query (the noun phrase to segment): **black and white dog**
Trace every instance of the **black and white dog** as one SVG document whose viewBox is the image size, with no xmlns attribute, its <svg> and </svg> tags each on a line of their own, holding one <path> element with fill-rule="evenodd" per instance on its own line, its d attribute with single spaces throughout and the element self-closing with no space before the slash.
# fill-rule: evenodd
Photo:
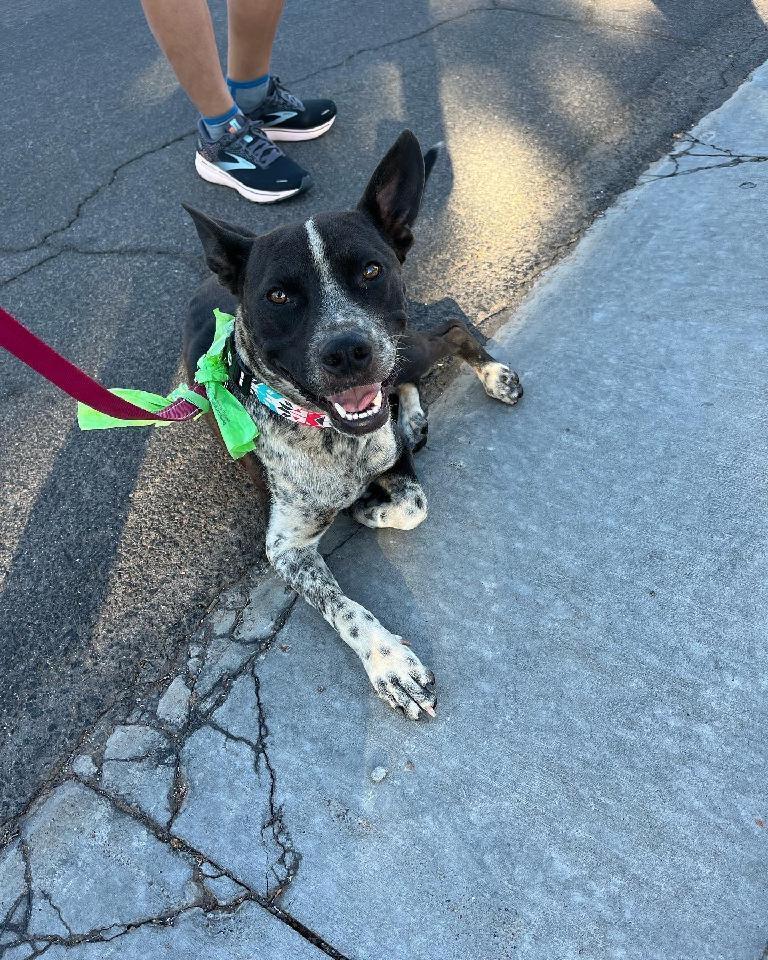
<svg viewBox="0 0 768 960">
<path fill-rule="evenodd" d="M 491 397 L 511 405 L 523 394 L 517 375 L 486 353 L 462 321 L 446 323 L 424 335 L 407 330 L 406 296 L 401 266 L 413 241 L 412 229 L 436 151 L 423 155 L 414 134 L 404 131 L 376 169 L 355 211 L 323 215 L 258 236 L 189 208 L 213 274 L 200 288 L 190 304 L 184 356 L 190 378 L 213 337 L 213 307 L 236 315 L 234 341 L 230 348 L 230 387 L 244 404 L 261 431 L 257 441 L 258 465 L 251 454 L 247 469 L 263 471 L 270 498 L 266 550 L 269 561 L 286 582 L 320 612 L 358 656 L 378 696 L 413 719 L 435 712 L 434 677 L 402 638 L 388 631 L 369 611 L 344 595 L 318 551 L 318 543 L 338 513 L 349 507 L 355 520 L 369 527 L 414 528 L 427 517 L 427 500 L 414 471 L 412 453 L 425 438 L 426 421 L 419 399 L 418 382 L 439 358 L 459 354 L 472 368 Z"/>
</svg>

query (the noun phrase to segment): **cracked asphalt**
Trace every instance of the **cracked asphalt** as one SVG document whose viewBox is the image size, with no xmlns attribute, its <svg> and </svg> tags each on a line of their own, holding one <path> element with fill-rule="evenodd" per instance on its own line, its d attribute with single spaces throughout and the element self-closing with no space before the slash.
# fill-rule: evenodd
<svg viewBox="0 0 768 960">
<path fill-rule="evenodd" d="M 327 536 L 324 550 L 341 584 L 412 642 L 438 676 L 438 719 L 418 725 L 392 713 L 371 694 L 359 665 L 319 616 L 256 563 L 216 598 L 158 681 L 130 689 L 113 708 L 100 703 L 87 730 L 8 829 L 0 855 L 0 960 L 144 960 L 148 957 L 281 960 L 285 958 L 541 960 L 759 960 L 768 948 L 765 854 L 767 817 L 764 647 L 768 581 L 765 513 L 755 507 L 766 486 L 765 304 L 768 294 L 762 242 L 768 206 L 768 63 L 719 108 L 690 130 L 592 225 L 574 251 L 543 277 L 519 307 L 497 317 L 493 352 L 519 369 L 527 396 L 514 410 L 488 400 L 471 374 L 459 375 L 432 407 L 430 441 L 419 457 L 431 518 L 414 532 L 367 531 L 342 517 Z M 174 451 L 143 450 L 143 456 L 173 467 Z M 184 516 L 176 487 L 161 505 Z M 103 656 L 120 641 L 105 630 Z M 113 341 L 120 318 L 105 310 Z M 103 554 L 82 568 L 93 578 Z"/>
<path fill-rule="evenodd" d="M 440 0 L 361 7 L 350 2 L 288 4 L 275 55 L 275 69 L 300 93 L 322 92 L 338 100 L 342 117 L 329 138 L 293 149 L 317 177 L 314 192 L 289 205 L 255 209 L 196 178 L 191 164 L 193 115 L 154 45 L 136 5 L 40 2 L 0 9 L 4 54 L 0 69 L 8 141 L 0 177 L 0 302 L 104 383 L 164 391 L 177 382 L 183 305 L 202 272 L 195 234 L 178 205 L 181 198 L 225 218 L 268 229 L 290 218 L 353 203 L 378 157 L 403 126 L 411 126 L 426 144 L 445 139 L 452 162 L 436 170 L 422 216 L 418 252 L 410 267 L 410 292 L 425 303 L 451 295 L 489 333 L 542 270 L 571 248 L 589 222 L 692 122 L 722 101 L 768 53 L 764 4 L 732 0 L 709 2 L 547 0 L 519 3 Z M 6 507 L 0 514 L 0 820 L 8 837 L 16 833 L 19 815 L 47 783 L 56 784 L 81 737 L 165 685 L 192 632 L 220 591 L 260 563 L 260 515 L 250 486 L 221 455 L 203 428 L 91 435 L 77 432 L 72 404 L 6 356 L 0 356 L 1 472 Z M 725 133 L 717 148 L 685 139 L 653 176 L 664 177 L 701 166 L 759 166 L 767 147 L 758 113 L 752 141 Z"/>
</svg>

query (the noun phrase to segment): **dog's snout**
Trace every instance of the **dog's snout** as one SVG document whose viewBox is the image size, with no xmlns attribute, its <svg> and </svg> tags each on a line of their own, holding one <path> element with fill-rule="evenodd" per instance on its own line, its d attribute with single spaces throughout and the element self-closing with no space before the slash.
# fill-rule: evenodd
<svg viewBox="0 0 768 960">
<path fill-rule="evenodd" d="M 372 346 L 368 338 L 359 332 L 348 332 L 333 337 L 326 342 L 320 354 L 320 363 L 325 371 L 335 377 L 346 377 L 364 372 L 371 366 L 372 358 Z"/>
</svg>

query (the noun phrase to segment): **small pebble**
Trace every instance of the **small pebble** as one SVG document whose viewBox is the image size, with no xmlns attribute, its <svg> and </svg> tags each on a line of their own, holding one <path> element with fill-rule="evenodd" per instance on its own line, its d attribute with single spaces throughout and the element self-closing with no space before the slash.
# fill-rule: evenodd
<svg viewBox="0 0 768 960">
<path fill-rule="evenodd" d="M 76 757 L 72 764 L 72 769 L 77 775 L 87 777 L 93 776 L 97 772 L 97 768 L 91 757 L 87 755 L 81 755 Z"/>
<path fill-rule="evenodd" d="M 405 763 L 404 768 L 407 771 L 411 772 L 415 770 L 415 766 L 413 762 L 409 760 Z"/>
<path fill-rule="evenodd" d="M 375 783 L 379 783 L 383 781 L 386 777 L 388 773 L 387 769 L 381 766 L 377 766 L 371 771 L 370 776 L 371 780 Z"/>
</svg>

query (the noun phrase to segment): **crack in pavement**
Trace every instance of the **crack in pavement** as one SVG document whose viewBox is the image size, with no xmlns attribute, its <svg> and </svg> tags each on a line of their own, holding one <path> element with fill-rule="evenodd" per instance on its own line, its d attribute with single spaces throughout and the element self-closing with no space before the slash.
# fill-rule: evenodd
<svg viewBox="0 0 768 960">
<path fill-rule="evenodd" d="M 270 896 L 271 903 L 281 896 L 292 880 L 298 870 L 301 857 L 291 843 L 290 835 L 283 821 L 283 807 L 276 801 L 277 782 L 275 770 L 270 761 L 266 746 L 266 740 L 268 733 L 260 691 L 258 676 L 255 672 L 255 665 L 252 660 L 249 664 L 249 671 L 254 684 L 254 689 L 258 712 L 258 736 L 256 741 L 233 733 L 213 719 L 209 719 L 207 725 L 229 741 L 246 745 L 253 754 L 254 772 L 258 775 L 261 763 L 267 768 L 269 783 L 269 817 L 262 823 L 261 836 L 266 846 L 270 838 L 282 852 L 277 862 L 270 867 L 270 872 L 277 881 L 277 885 Z M 282 878 L 278 871 L 277 867 L 282 868 Z M 267 890 L 270 881 L 267 875 Z"/>
<path fill-rule="evenodd" d="M 61 909 L 54 901 L 50 893 L 40 886 L 39 891 L 42 898 L 48 902 L 62 924 L 67 930 L 69 935 L 73 934 L 72 928 L 70 926 L 65 920 Z"/>
<path fill-rule="evenodd" d="M 188 130 L 183 133 L 172 138 L 158 146 L 151 147 L 131 157 L 114 167 L 110 172 L 107 178 L 77 202 L 73 213 L 65 224 L 48 231 L 38 241 L 26 246 L 6 246 L 0 247 L 0 253 L 16 254 L 30 252 L 48 244 L 51 239 L 68 231 L 77 222 L 87 204 L 114 183 L 117 177 L 126 167 L 173 145 L 193 135 L 195 130 Z"/>
<path fill-rule="evenodd" d="M 12 939 L 0 945 L 0 960 L 10 949 L 29 948 L 29 959 L 41 956 L 53 946 L 67 948 L 86 943 L 106 942 L 148 925 L 172 926 L 179 918 L 199 909 L 207 915 L 232 913 L 245 903 L 255 903 L 334 960 L 349 960 L 331 944 L 277 904 L 296 873 L 301 859 L 291 840 L 277 792 L 277 775 L 268 755 L 268 728 L 257 668 L 289 618 L 297 598 L 273 575 L 248 583 L 248 577 L 221 595 L 190 644 L 185 666 L 167 688 L 152 716 L 148 706 L 135 709 L 126 725 L 107 721 L 100 735 L 106 746 L 92 746 L 88 756 L 82 754 L 73 760 L 63 777 L 46 787 L 17 822 L 18 849 L 24 863 L 24 886 L 0 924 L 0 933 L 12 934 Z M 31 853 L 36 830 L 25 822 L 65 785 L 77 785 L 108 804 L 108 810 L 124 815 L 183 860 L 192 873 L 193 899 L 127 922 L 123 918 L 78 932 L 50 890 L 35 882 Z M 266 777 L 266 813 L 261 823 L 261 850 L 268 854 L 272 847 L 276 852 L 268 866 L 263 889 L 238 866 L 226 863 L 226 848 L 220 856 L 202 848 L 177 828 L 179 815 L 187 808 L 189 793 L 185 769 L 192 736 L 205 730 L 248 750 L 258 784 Z M 167 822 L 147 811 L 138 798 L 125 795 L 119 782 L 106 786 L 103 777 L 109 764 L 125 769 L 148 765 L 154 773 L 170 763 L 174 766 L 168 801 L 169 816 Z M 256 718 L 253 737 L 234 730 L 222 710 L 244 682 L 249 682 Z M 48 903 L 67 932 L 37 932 L 31 928 L 35 895 Z M 216 664 L 221 649 L 236 648 L 237 663 Z M 232 614 L 227 629 L 217 631 L 215 618 L 223 611 Z M 325 554 L 333 553 L 361 531 L 353 529 Z M 215 882 L 228 884 L 229 894 L 223 898 L 210 888 Z M 253 618 L 265 617 L 263 609 L 252 609 L 257 603 L 266 608 L 267 626 Z M 248 635 L 256 621 L 258 627 L 255 638 Z M 86 832 L 75 824 L 77 839 Z M 210 682 L 211 671 L 219 674 Z"/>
<path fill-rule="evenodd" d="M 299 83 L 323 73 L 328 72 L 346 66 L 360 56 L 364 54 L 373 53 L 422 37 L 448 24 L 454 23 L 480 12 L 494 12 L 498 9 L 493 3 L 475 6 L 453 16 L 445 18 L 410 34 L 367 47 L 359 48 L 335 63 L 327 65 L 298 78 L 293 79 L 291 83 Z"/>
<path fill-rule="evenodd" d="M 48 255 L 43 258 L 20 270 L 16 273 L 6 278 L 0 282 L 0 289 L 26 275 L 38 268 L 60 256 L 64 251 L 57 248 Z M 26 251 L 13 251 L 16 252 L 28 252 Z M 0 251 L 1 253 L 7 251 Z"/>
<path fill-rule="evenodd" d="M 768 161 L 768 155 L 752 154 L 738 154 L 727 148 L 704 142 L 692 135 L 686 135 L 679 138 L 679 142 L 687 144 L 684 148 L 667 155 L 661 162 L 671 162 L 674 169 L 667 173 L 647 174 L 640 178 L 640 183 L 645 183 L 698 173 L 703 171 L 730 168 L 744 164 L 755 163 L 762 163 Z M 682 161 L 696 158 L 721 159 L 722 163 L 703 164 L 696 166 L 682 166 Z M 694 152 L 698 148 L 714 152 Z"/>
<path fill-rule="evenodd" d="M 51 947 L 55 945 L 70 948 L 84 944 L 102 943 L 109 942 L 147 925 L 172 925 L 180 917 L 198 908 L 207 914 L 224 914 L 233 913 L 244 903 L 253 899 L 246 890 L 227 904 L 219 904 L 208 890 L 204 890 L 199 900 L 174 910 L 170 910 L 125 924 L 114 924 L 107 926 L 93 928 L 83 933 L 70 932 L 68 936 L 53 934 L 29 934 L 26 926 L 18 931 L 19 939 L 0 946 L 0 960 L 7 950 L 26 945 L 34 948 L 34 952 L 30 954 L 28 960 L 41 956 Z M 47 895 L 47 900 L 61 918 L 61 911 Z"/>
</svg>

